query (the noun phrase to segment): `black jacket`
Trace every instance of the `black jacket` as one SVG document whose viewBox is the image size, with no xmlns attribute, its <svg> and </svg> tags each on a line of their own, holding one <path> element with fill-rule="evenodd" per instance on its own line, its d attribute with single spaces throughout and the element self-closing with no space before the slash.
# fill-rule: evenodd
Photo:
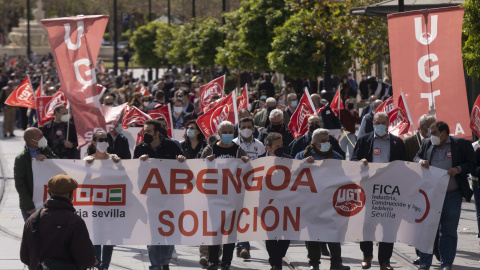
<svg viewBox="0 0 480 270">
<path fill-rule="evenodd" d="M 148 154 L 149 158 L 164 159 L 176 159 L 176 155 L 183 155 L 181 150 L 176 143 L 169 139 L 167 139 L 161 136 L 162 141 L 160 145 L 155 148 L 153 148 L 148 144 L 143 141 L 136 146 L 134 150 L 134 158 L 138 158 L 144 154 Z"/>
<path fill-rule="evenodd" d="M 355 146 L 353 154 L 351 158 L 352 161 L 358 161 L 364 158 L 369 162 L 372 162 L 373 154 L 373 150 L 374 132 L 370 132 L 358 138 L 358 140 Z M 406 161 L 406 153 L 405 146 L 403 140 L 396 136 L 389 134 L 390 138 L 390 157 L 389 162 L 397 160 L 401 160 Z"/>
<path fill-rule="evenodd" d="M 282 135 L 283 141 L 283 146 L 285 150 L 285 153 L 290 153 L 290 150 L 291 144 L 294 140 L 294 138 L 286 124 L 283 124 L 284 128 L 284 134 Z M 258 140 L 264 144 L 264 141 L 268 134 L 268 133 L 273 132 L 270 125 L 267 128 L 263 129 L 260 133 L 258 137 Z"/>
<path fill-rule="evenodd" d="M 291 157 L 293 156 L 284 153 L 282 156 L 282 158 L 294 159 Z M 263 157 L 267 157 L 268 151 L 265 152 L 265 153 L 257 157 L 259 158 Z"/>
<path fill-rule="evenodd" d="M 55 154 L 61 159 L 80 159 L 80 152 L 81 151 L 77 150 L 78 144 L 77 136 L 74 121 L 70 120 L 68 139 L 73 144 L 73 148 L 66 148 L 64 144 L 67 134 L 67 123 L 55 123 L 53 119 L 41 127 L 40 128 L 45 138 L 47 139 L 48 145 Z"/>
<path fill-rule="evenodd" d="M 184 154 L 187 159 L 199 159 L 204 149 L 207 145 L 206 141 L 200 141 L 195 149 L 192 148 L 191 143 L 189 139 L 187 139 L 181 142 L 182 150 Z"/>
<path fill-rule="evenodd" d="M 323 124 L 323 128 L 328 129 L 339 129 L 343 126 L 342 125 L 340 121 L 336 115 L 333 112 L 330 107 L 330 105 L 325 105 L 328 107 L 321 112 L 319 116 L 322 120 Z"/>
<path fill-rule="evenodd" d="M 122 159 L 131 159 L 131 154 L 129 146 L 128 140 L 123 134 L 119 133 L 118 133 L 114 142 L 113 137 L 110 131 L 107 135 L 109 147 L 107 148 L 107 152 L 111 154 L 115 154 Z"/>
<path fill-rule="evenodd" d="M 308 132 L 294 141 L 293 140 L 291 147 L 291 153 L 290 151 L 291 156 L 295 157 L 298 153 L 305 150 L 307 146 L 311 144 L 312 140 L 312 135 Z M 332 146 L 334 151 L 338 153 L 344 157 L 342 158 L 346 158 L 345 153 L 341 148 L 337 140 L 333 136 L 329 135 L 330 143 Z"/>
<path fill-rule="evenodd" d="M 462 195 L 466 199 L 469 203 L 474 192 L 470 188 L 467 178 L 469 173 L 475 173 L 476 156 L 473 148 L 471 142 L 465 139 L 450 136 L 450 142 L 452 158 L 452 167 L 457 167 L 458 165 L 461 169 L 461 173 L 455 176 L 459 189 Z M 421 160 L 426 160 L 431 161 L 433 150 L 436 146 L 432 145 L 430 138 L 426 138 L 423 142 L 421 147 L 414 159 L 415 162 L 419 162 Z"/>
</svg>

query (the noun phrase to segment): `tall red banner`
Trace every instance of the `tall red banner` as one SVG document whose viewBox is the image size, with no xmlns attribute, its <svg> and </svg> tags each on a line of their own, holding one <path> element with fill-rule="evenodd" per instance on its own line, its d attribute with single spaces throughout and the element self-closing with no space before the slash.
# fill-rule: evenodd
<svg viewBox="0 0 480 270">
<path fill-rule="evenodd" d="M 56 64 L 61 86 L 68 101 L 70 102 L 75 122 L 79 147 L 84 145 L 91 140 L 93 133 L 98 130 L 106 130 L 106 122 L 100 104 L 96 83 L 95 66 L 103 35 L 109 16 L 105 15 L 99 15 L 95 16 L 81 16 L 69 18 L 62 18 L 42 20 L 42 22 L 48 32 L 49 42 Z"/>
<path fill-rule="evenodd" d="M 389 44 L 394 95 L 398 97 L 401 92 L 405 93 L 405 100 L 409 105 L 409 109 L 413 121 L 417 121 L 421 115 L 428 113 L 435 114 L 438 120 L 445 121 L 450 127 L 451 135 L 471 139 L 471 134 L 468 129 L 469 125 L 469 116 L 461 51 L 461 41 L 464 7 L 450 7 L 437 9 L 397 13 L 388 16 Z"/>
<path fill-rule="evenodd" d="M 224 91 L 225 75 L 224 75 L 213 80 L 206 84 L 199 87 L 199 102 L 200 110 L 203 110 L 210 102 L 213 95 L 218 95 L 216 96 L 222 97 L 224 93 Z"/>
<path fill-rule="evenodd" d="M 236 125 L 235 119 L 237 114 L 236 101 L 236 92 L 235 90 L 221 101 L 216 104 L 216 106 L 211 109 L 198 118 L 196 122 L 205 136 L 207 138 L 215 134 L 217 131 L 220 123 L 224 121 L 228 121 L 232 122 L 232 124 Z"/>
</svg>

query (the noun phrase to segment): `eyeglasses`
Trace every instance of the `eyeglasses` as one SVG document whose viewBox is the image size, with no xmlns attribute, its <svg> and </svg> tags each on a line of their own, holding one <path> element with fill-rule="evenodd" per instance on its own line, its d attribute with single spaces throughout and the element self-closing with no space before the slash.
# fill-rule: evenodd
<svg viewBox="0 0 480 270">
<path fill-rule="evenodd" d="M 108 139 L 106 138 L 97 138 L 97 142 L 108 142 Z"/>
</svg>

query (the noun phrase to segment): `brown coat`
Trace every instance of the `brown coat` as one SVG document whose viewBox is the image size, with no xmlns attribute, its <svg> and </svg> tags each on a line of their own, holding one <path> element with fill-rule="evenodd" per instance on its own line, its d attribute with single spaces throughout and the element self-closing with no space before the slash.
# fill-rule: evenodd
<svg viewBox="0 0 480 270">
<path fill-rule="evenodd" d="M 82 218 L 75 214 L 75 210 L 72 204 L 68 199 L 61 197 L 53 196 L 53 198 L 46 201 L 44 205 L 44 209 L 41 213 L 38 225 L 40 246 L 40 254 L 36 254 L 35 248 L 35 244 L 32 231 L 32 222 L 33 214 L 25 223 L 21 244 L 20 255 L 21 261 L 32 269 L 36 269 L 41 258 L 57 259 L 71 262 L 77 265 L 77 269 L 84 269 L 94 266 L 95 262 L 94 250 L 85 223 Z"/>
</svg>

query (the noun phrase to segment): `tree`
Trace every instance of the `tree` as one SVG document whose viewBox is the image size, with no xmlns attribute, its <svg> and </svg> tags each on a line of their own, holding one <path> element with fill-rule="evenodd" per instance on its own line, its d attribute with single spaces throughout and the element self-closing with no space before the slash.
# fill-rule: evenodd
<svg viewBox="0 0 480 270">
<path fill-rule="evenodd" d="M 189 22 L 182 26 L 179 26 L 177 31 L 172 33 L 171 50 L 167 51 L 167 56 L 169 59 L 171 64 L 180 66 L 185 64 L 190 61 L 190 57 L 187 55 L 189 51 L 189 42 L 192 37 L 193 28 L 194 22 Z"/>
<path fill-rule="evenodd" d="M 158 22 L 152 22 L 148 24 L 140 27 L 135 31 L 130 39 L 130 44 L 135 51 L 134 60 L 137 64 L 148 67 L 157 68 L 169 64 L 165 55 L 170 43 L 171 33 L 167 24 Z M 161 47 L 165 44 L 167 48 L 158 49 L 159 45 Z M 158 41 L 161 37 L 162 41 Z"/>
<path fill-rule="evenodd" d="M 464 4 L 465 6 L 465 12 L 463 26 L 464 39 L 463 50 L 463 58 L 465 67 L 468 74 L 472 77 L 477 79 L 480 78 L 480 24 L 478 23 L 480 20 L 480 10 L 479 8 L 480 4 L 480 0 L 466 0 Z"/>
<path fill-rule="evenodd" d="M 217 48 L 222 46 L 223 42 L 223 35 L 220 29 L 220 24 L 218 20 L 211 18 L 210 19 L 206 19 L 195 25 L 195 28 L 192 32 L 191 38 L 187 41 L 188 47 L 188 56 L 192 63 L 200 67 L 206 68 L 213 69 L 215 64 L 215 57 L 217 53 Z"/>
</svg>

